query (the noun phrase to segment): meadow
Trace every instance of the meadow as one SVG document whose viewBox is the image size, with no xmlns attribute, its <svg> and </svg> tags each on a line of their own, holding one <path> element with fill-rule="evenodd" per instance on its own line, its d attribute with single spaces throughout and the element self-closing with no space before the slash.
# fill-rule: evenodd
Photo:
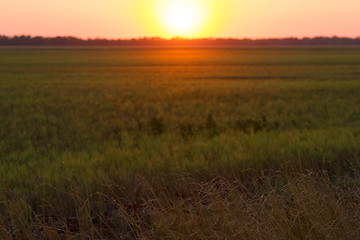
<svg viewBox="0 0 360 240">
<path fill-rule="evenodd" d="M 45 48 L 0 48 L 0 238 L 5 239 L 359 239 L 360 233 L 360 48 L 298 48 L 188 49 Z"/>
</svg>

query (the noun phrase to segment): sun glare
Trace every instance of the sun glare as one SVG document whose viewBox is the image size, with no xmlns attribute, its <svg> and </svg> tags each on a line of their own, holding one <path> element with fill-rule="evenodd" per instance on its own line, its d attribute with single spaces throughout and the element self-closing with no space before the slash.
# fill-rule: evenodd
<svg viewBox="0 0 360 240">
<path fill-rule="evenodd" d="M 137 0 L 132 0 L 138 3 L 135 6 L 134 11 L 138 16 L 140 26 L 146 31 L 145 35 L 152 36 L 156 36 L 166 38 L 178 37 L 191 38 L 195 38 L 212 37 L 217 35 L 223 31 L 224 22 L 227 22 L 229 15 L 231 15 L 231 11 L 228 6 L 228 2 L 221 0 Z"/>
<path fill-rule="evenodd" d="M 193 1 L 179 0 L 178 1 L 174 0 L 175 1 L 169 1 L 163 2 L 160 6 L 159 19 L 160 23 L 163 27 L 164 32 L 169 36 L 173 36 L 192 37 L 198 35 L 198 31 L 200 31 L 203 24 L 205 20 L 205 6 L 201 6 L 200 4 Z"/>
<path fill-rule="evenodd" d="M 169 10 L 169 12 L 167 18 L 169 19 L 169 23 L 173 28 L 177 30 L 182 31 L 186 30 L 192 27 L 195 23 L 194 24 L 195 17 L 195 13 L 194 9 L 189 7 L 190 6 L 178 5 L 180 6 L 174 5 Z"/>
</svg>

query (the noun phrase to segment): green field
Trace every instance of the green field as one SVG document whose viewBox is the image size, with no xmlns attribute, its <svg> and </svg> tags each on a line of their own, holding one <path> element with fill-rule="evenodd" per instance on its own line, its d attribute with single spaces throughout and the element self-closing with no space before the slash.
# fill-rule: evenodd
<svg viewBox="0 0 360 240">
<path fill-rule="evenodd" d="M 0 237 L 6 239 L 203 239 L 357 239 L 360 233 L 360 170 L 360 48 L 284 48 L 240 49 L 124 49 L 0 48 Z"/>
</svg>

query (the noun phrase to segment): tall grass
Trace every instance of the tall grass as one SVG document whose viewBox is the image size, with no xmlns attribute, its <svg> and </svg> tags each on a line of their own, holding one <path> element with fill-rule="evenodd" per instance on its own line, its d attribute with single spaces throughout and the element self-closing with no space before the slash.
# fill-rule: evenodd
<svg viewBox="0 0 360 240">
<path fill-rule="evenodd" d="M 122 239 L 126 238 L 147 239 L 161 239 L 165 238 L 178 239 L 356 239 L 359 235 L 359 178 L 331 178 L 326 171 L 301 173 L 288 170 L 253 176 L 252 171 L 228 178 L 217 177 L 209 181 L 204 181 L 180 175 L 175 175 L 164 178 L 147 178 L 135 176 L 126 188 L 112 184 L 104 184 L 102 192 L 91 192 L 85 193 L 72 184 L 62 190 L 54 189 L 49 185 L 38 186 L 46 193 L 49 188 L 59 196 L 55 199 L 51 199 L 47 196 L 42 196 L 42 203 L 32 207 L 20 196 L 14 193 L 8 193 L 1 202 L 1 210 L 0 219 L 2 228 L 0 232 L 3 239 Z"/>
</svg>

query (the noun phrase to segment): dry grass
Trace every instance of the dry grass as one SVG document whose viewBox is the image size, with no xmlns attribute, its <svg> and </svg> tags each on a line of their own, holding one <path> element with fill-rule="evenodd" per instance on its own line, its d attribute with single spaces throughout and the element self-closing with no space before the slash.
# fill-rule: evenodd
<svg viewBox="0 0 360 240">
<path fill-rule="evenodd" d="M 270 173 L 260 176 L 250 171 L 230 178 L 217 177 L 209 181 L 200 181 L 196 179 L 178 175 L 165 178 L 149 179 L 135 175 L 132 188 L 127 189 L 114 185 L 104 186 L 104 193 L 98 192 L 83 194 L 72 186 L 67 192 L 51 189 L 60 196 L 55 201 L 49 202 L 44 198 L 41 204 L 33 208 L 20 197 L 12 193 L 2 199 L 0 222 L 2 239 L 181 239 L 357 239 L 360 235 L 360 191 L 359 176 L 348 178 L 330 178 L 326 172 L 306 172 L 302 174 L 285 172 Z M 49 191 L 50 186 L 42 186 Z"/>
</svg>

